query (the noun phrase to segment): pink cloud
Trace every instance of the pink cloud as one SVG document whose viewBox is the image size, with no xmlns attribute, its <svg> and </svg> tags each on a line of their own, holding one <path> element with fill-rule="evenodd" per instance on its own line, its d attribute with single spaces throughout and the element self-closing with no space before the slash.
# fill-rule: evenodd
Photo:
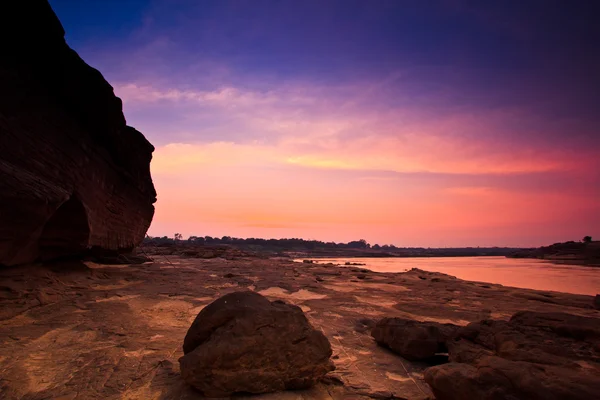
<svg viewBox="0 0 600 400">
<path fill-rule="evenodd" d="M 600 215 L 597 197 L 590 195 L 589 183 L 576 183 L 598 164 L 593 146 L 571 146 L 568 150 L 530 137 L 523 121 L 535 117 L 511 110 L 442 115 L 428 120 L 428 113 L 418 109 L 391 110 L 384 102 L 370 102 L 379 91 L 377 84 L 368 92 L 367 101 L 360 96 L 360 88 L 332 88 L 330 92 L 310 87 L 289 85 L 264 91 L 256 91 L 228 86 L 210 91 L 162 89 L 142 85 L 124 84 L 115 89 L 130 107 L 142 108 L 150 104 L 174 104 L 185 111 L 191 125 L 185 127 L 187 141 L 157 146 L 152 165 L 152 171 L 159 195 L 156 216 L 150 234 L 170 234 L 172 230 L 192 234 L 247 236 L 300 236 L 339 241 L 364 237 L 373 242 L 407 245 L 524 245 L 543 244 L 537 238 L 581 232 L 594 235 L 591 215 Z M 497 176 L 528 176 L 532 183 L 540 173 L 568 174 L 575 186 L 567 190 L 557 181 L 557 187 L 541 191 L 495 187 Z M 452 184 L 442 180 L 405 183 L 376 174 L 384 172 L 400 174 L 418 173 L 482 177 L 490 182 L 484 185 Z M 466 243 L 484 232 L 496 231 L 497 242 Z M 167 137 L 169 132 L 152 132 Z M 520 239 L 510 240 L 510 232 Z"/>
</svg>

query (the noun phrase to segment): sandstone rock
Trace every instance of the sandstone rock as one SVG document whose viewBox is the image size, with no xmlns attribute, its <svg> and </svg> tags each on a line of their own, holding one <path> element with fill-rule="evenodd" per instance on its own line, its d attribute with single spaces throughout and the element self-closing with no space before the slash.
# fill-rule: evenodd
<svg viewBox="0 0 600 400">
<path fill-rule="evenodd" d="M 540 312 L 517 312 L 509 321 L 502 321 L 486 320 L 470 324 L 460 329 L 452 340 L 447 343 L 451 361 L 462 362 L 472 362 L 480 356 L 491 352 L 508 359 L 516 361 L 526 361 L 551 365 L 561 365 L 577 359 L 600 362 L 600 347 L 596 348 L 600 343 L 600 320 L 595 318 L 588 318 L 562 313 L 541 313 Z"/>
<path fill-rule="evenodd" d="M 421 322 L 398 318 L 384 318 L 377 323 L 371 334 L 378 344 L 386 346 L 403 357 L 409 360 L 425 360 L 433 357 L 438 353 L 443 353 L 447 351 L 446 346 L 446 342 L 459 327 L 451 324 L 441 324 L 433 322 Z"/>
<path fill-rule="evenodd" d="M 594 308 L 600 310 L 600 294 L 597 294 L 594 299 Z"/>
<path fill-rule="evenodd" d="M 550 330 L 559 336 L 578 340 L 595 339 L 600 339 L 600 320 L 596 318 L 592 318 L 563 313 L 545 313 L 526 311 L 522 311 L 513 315 L 510 320 L 510 326 L 516 326 L 538 328 L 542 328 Z"/>
<path fill-rule="evenodd" d="M 129 250 L 141 242 L 153 216 L 156 197 L 149 168 L 153 147 L 140 132 L 126 125 L 121 102 L 99 72 L 86 64 L 65 42 L 63 28 L 46 0 L 27 1 L 13 1 L 0 3 L 0 43 L 2 50 L 0 63 L 0 194 L 0 264 L 13 265 L 44 259 L 79 254 L 89 249 L 115 252 Z"/>
<path fill-rule="evenodd" d="M 203 309 L 196 318 L 185 337 L 183 348 L 185 355 L 180 358 L 181 373 L 185 381 L 200 390 L 208 397 L 224 397 L 237 392 L 262 393 L 310 387 L 334 367 L 330 359 L 332 350 L 326 337 L 311 326 L 299 307 L 277 301 L 271 302 L 259 294 L 248 291 L 231 293 L 220 298 Z"/>
<path fill-rule="evenodd" d="M 354 322 L 354 329 L 356 332 L 363 333 L 372 331 L 375 327 L 376 325 L 376 321 L 372 319 L 368 318 L 360 318 Z"/>
<path fill-rule="evenodd" d="M 509 360 L 500 357 L 486 356 L 477 360 L 473 365 L 462 363 L 452 363 L 431 367 L 425 371 L 425 380 L 431 386 L 437 400 L 489 399 L 558 400 L 587 400 L 596 398 L 600 390 L 600 382 L 597 377 L 598 369 L 579 368 L 575 369 Z"/>
<path fill-rule="evenodd" d="M 473 398 L 492 399 L 591 399 L 600 392 L 600 346 L 600 319 L 579 316 L 563 313 L 522 312 L 515 313 L 509 321 L 483 320 L 459 329 L 447 344 L 451 363 L 427 369 L 425 379 L 439 400 Z"/>
<path fill-rule="evenodd" d="M 390 312 L 389 303 L 402 302 L 401 309 L 422 319 L 444 318 L 453 319 L 457 309 L 457 303 L 442 300 L 450 291 L 440 290 L 439 284 L 460 294 L 460 319 L 478 321 L 482 309 L 490 309 L 493 313 L 511 315 L 523 309 L 578 313 L 582 315 L 600 315 L 590 308 L 594 297 L 564 293 L 560 305 L 527 301 L 510 294 L 527 289 L 493 287 L 485 290 L 469 282 L 441 275 L 444 283 L 432 284 L 430 280 L 419 280 L 415 273 L 371 273 L 375 284 L 350 283 L 356 274 L 349 268 L 294 263 L 290 260 L 250 258 L 230 261 L 189 258 L 176 255 L 167 257 L 156 255 L 154 262 L 117 268 L 105 265 L 68 266 L 63 259 L 50 265 L 0 269 L 0 399 L 5 400 L 34 399 L 198 399 L 203 397 L 194 388 L 183 381 L 177 360 L 182 355 L 172 351 L 180 346 L 190 324 L 183 322 L 198 315 L 192 310 L 207 304 L 232 290 L 232 284 L 261 291 L 273 287 L 285 288 L 289 296 L 303 308 L 310 307 L 311 324 L 324 332 L 334 348 L 336 370 L 326 375 L 324 380 L 310 389 L 242 397 L 248 400 L 346 400 L 399 399 L 424 400 L 434 398 L 429 386 L 420 378 L 428 364 L 403 360 L 371 339 L 371 318 L 378 319 Z M 297 292 L 310 285 L 316 286 L 309 291 L 323 297 L 302 300 Z M 40 305 L 38 293 L 43 292 L 52 297 L 49 302 Z M 314 284 L 315 276 L 324 276 L 325 284 Z M 583 360 L 576 362 L 589 367 L 595 363 Z M 235 273 L 234 279 L 222 278 L 225 273 Z M 391 289 L 409 287 L 411 292 Z M 292 269 L 300 273 L 300 277 L 293 277 Z M 538 292 L 558 297 L 558 293 Z M 484 348 L 468 340 L 476 349 Z"/>
</svg>

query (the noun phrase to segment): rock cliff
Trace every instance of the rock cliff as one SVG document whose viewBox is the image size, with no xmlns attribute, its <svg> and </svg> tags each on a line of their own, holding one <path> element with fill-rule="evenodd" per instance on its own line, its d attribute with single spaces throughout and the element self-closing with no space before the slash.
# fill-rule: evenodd
<svg viewBox="0 0 600 400">
<path fill-rule="evenodd" d="M 1 2 L 0 7 L 0 43 L 2 48 L 0 66 L 0 265 L 12 265 L 62 256 L 79 254 L 89 249 L 120 251 L 131 249 L 142 240 L 152 219 L 156 198 L 149 167 L 154 148 L 139 131 L 126 125 L 121 102 L 99 72 L 85 63 L 65 42 L 63 27 L 46 0 L 23 2 Z"/>
</svg>

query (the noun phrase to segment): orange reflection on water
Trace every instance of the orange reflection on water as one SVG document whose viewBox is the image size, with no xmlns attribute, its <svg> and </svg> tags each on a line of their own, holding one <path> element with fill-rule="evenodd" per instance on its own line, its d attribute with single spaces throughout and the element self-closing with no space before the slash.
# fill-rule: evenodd
<svg viewBox="0 0 600 400">
<path fill-rule="evenodd" d="M 439 272 L 454 276 L 460 279 L 500 284 L 513 287 L 564 292 L 578 294 L 594 295 L 600 292 L 600 268 L 583 266 L 555 264 L 545 261 L 530 259 L 514 259 L 502 257 L 454 257 L 452 258 L 358 258 L 318 259 L 319 262 L 333 262 L 337 264 L 343 264 L 347 261 L 365 263 L 365 268 L 378 272 L 403 272 L 412 268 L 417 268 L 434 272 Z"/>
</svg>

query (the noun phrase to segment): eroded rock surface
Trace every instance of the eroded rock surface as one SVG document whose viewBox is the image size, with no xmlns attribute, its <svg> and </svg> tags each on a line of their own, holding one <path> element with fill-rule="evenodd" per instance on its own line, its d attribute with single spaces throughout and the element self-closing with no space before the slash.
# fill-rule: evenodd
<svg viewBox="0 0 600 400">
<path fill-rule="evenodd" d="M 586 399 L 595 398 L 600 390 L 600 319 L 556 312 L 546 313 L 524 311 L 516 313 L 509 321 L 486 320 L 473 323 L 459 330 L 454 338 L 448 342 L 450 363 L 430 368 L 425 373 L 425 379 L 429 384 L 438 400 L 449 400 L 470 398 L 493 399 Z"/>
<path fill-rule="evenodd" d="M 406 359 L 415 361 L 432 359 L 437 354 L 447 352 L 446 342 L 457 330 L 458 326 L 451 324 L 441 324 L 434 322 L 421 322 L 399 318 L 384 318 L 377 323 L 371 334 L 374 339 L 380 344 L 389 348 Z"/>
<path fill-rule="evenodd" d="M 114 251 L 131 249 L 142 240 L 153 216 L 156 197 L 149 168 L 153 147 L 140 132 L 126 125 L 121 102 L 99 72 L 88 65 L 66 44 L 61 24 L 45 0 L 9 1 L 0 3 L 0 43 L 2 50 L 0 61 L 0 195 L 0 264 L 13 265 L 61 256 L 78 254 L 90 248 Z"/>
<path fill-rule="evenodd" d="M 329 342 L 323 333 L 312 327 L 299 307 L 278 300 L 271 302 L 260 294 L 248 291 L 227 294 L 210 304 L 199 313 L 185 337 L 183 348 L 185 355 L 179 360 L 183 379 L 209 397 L 223 397 L 238 393 L 264 393 L 287 390 L 305 389 L 313 386 L 327 373 L 334 369 L 331 359 L 332 351 Z"/>
<path fill-rule="evenodd" d="M 307 389 L 258 395 L 251 400 L 346 400 L 397 399 L 424 400 L 433 396 L 422 375 L 429 364 L 406 360 L 375 342 L 370 335 L 373 322 L 388 317 L 461 325 L 487 318 L 507 320 L 520 310 L 563 313 L 600 318 L 600 312 L 592 308 L 593 296 L 529 290 L 459 280 L 446 275 L 416 270 L 404 273 L 378 273 L 352 267 L 295 263 L 285 259 L 238 258 L 232 260 L 156 256 L 154 263 L 139 265 L 66 264 L 62 261 L 46 266 L 23 266 L 0 269 L 0 398 L 9 400 L 57 398 L 74 399 L 136 399 L 185 400 L 206 398 L 182 379 L 178 359 L 184 355 L 181 344 L 192 322 L 204 307 L 226 294 L 246 290 L 260 293 L 271 301 L 280 300 L 300 307 L 312 325 L 323 332 L 331 344 L 336 369 L 325 376 L 331 378 Z M 235 394 L 234 399 L 247 398 Z"/>
</svg>

